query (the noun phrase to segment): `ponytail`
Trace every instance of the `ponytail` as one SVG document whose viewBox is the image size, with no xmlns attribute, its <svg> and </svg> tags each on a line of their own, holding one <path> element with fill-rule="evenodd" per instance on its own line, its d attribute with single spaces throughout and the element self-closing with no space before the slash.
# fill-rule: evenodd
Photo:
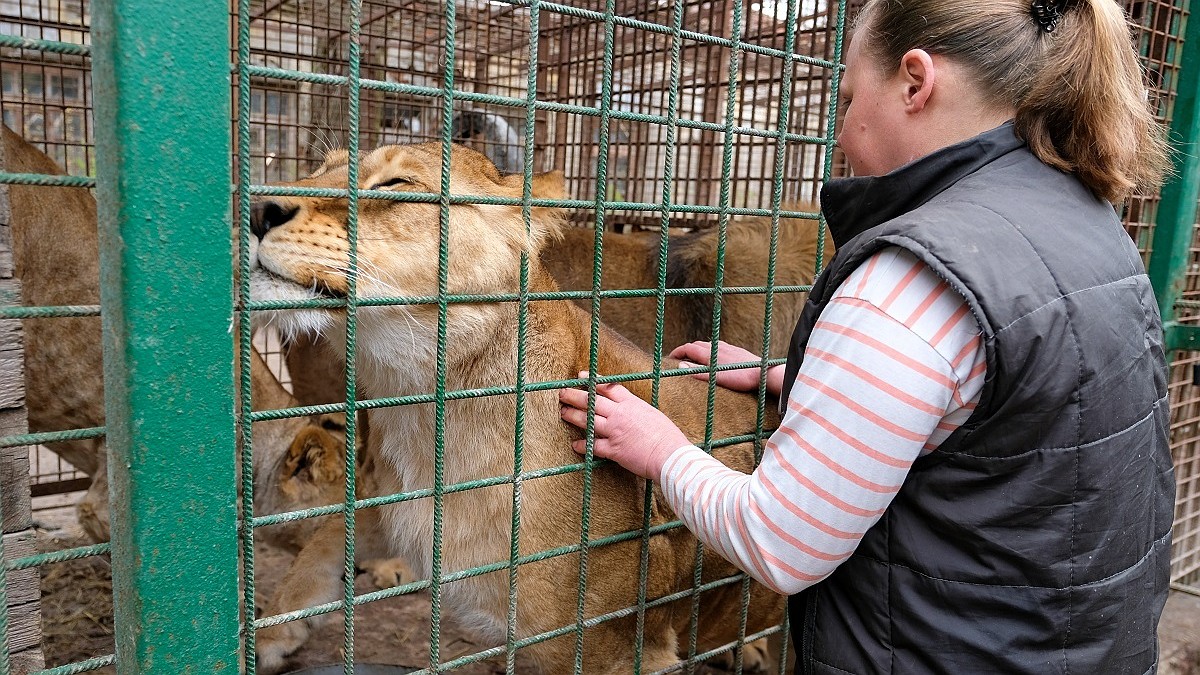
<svg viewBox="0 0 1200 675">
<path fill-rule="evenodd" d="M 859 30 L 866 30 L 868 50 L 883 63 L 897 63 L 908 50 L 917 48 L 952 58 L 972 71 L 989 102 L 1016 109 L 1015 131 L 1044 163 L 1078 176 L 1098 197 L 1118 203 L 1138 190 L 1154 190 L 1170 166 L 1165 135 L 1146 102 L 1143 73 L 1132 45 L 1125 16 L 1114 0 L 1059 0 L 1055 3 L 1035 3 L 1032 11 L 1028 0 L 995 0 L 986 4 L 973 0 L 869 0 L 859 18 Z M 1038 14 L 1039 5 L 1057 5 L 1053 22 Z"/>
</svg>

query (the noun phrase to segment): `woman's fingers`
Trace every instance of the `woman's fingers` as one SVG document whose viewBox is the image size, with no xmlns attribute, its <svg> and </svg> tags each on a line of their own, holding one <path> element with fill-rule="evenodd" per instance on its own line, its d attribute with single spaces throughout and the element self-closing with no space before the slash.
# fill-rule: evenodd
<svg viewBox="0 0 1200 675">
<path fill-rule="evenodd" d="M 711 353 L 711 344 L 707 342 L 691 342 L 673 349 L 669 356 L 680 360 L 679 368 L 691 368 L 704 366 L 708 364 Z M 701 373 L 693 373 L 690 377 L 700 380 L 707 381 L 709 375 L 706 371 Z"/>
<path fill-rule="evenodd" d="M 684 369 L 688 368 L 705 367 L 703 364 L 694 363 L 686 360 L 681 360 L 679 363 L 679 367 Z M 690 377 L 700 380 L 705 381 L 709 380 L 709 373 L 708 370 L 691 374 Z"/>
<path fill-rule="evenodd" d="M 593 445 L 593 454 L 598 457 L 604 458 L 608 458 L 609 443 L 607 439 L 595 438 Z M 582 439 L 571 442 L 571 447 L 578 455 L 586 455 L 586 440 Z"/>
<path fill-rule="evenodd" d="M 560 415 L 563 420 L 581 429 L 586 429 L 587 423 L 588 391 L 574 388 L 565 388 L 558 391 L 561 404 Z M 615 408 L 615 404 L 605 393 L 617 396 L 628 395 L 628 391 L 618 385 L 600 385 L 597 389 L 594 406 L 595 410 L 593 428 L 596 436 L 606 436 L 608 426 L 606 416 Z"/>
<path fill-rule="evenodd" d="M 711 343 L 704 341 L 694 341 L 677 347 L 670 352 L 669 357 L 678 359 L 698 362 L 701 365 L 707 365 L 711 351 Z"/>
<path fill-rule="evenodd" d="M 560 409 L 560 415 L 563 420 L 573 425 L 582 430 L 586 429 L 587 423 L 587 414 L 586 410 L 581 409 L 570 406 L 562 406 Z M 608 425 L 606 418 L 596 413 L 593 423 L 594 434 L 598 437 L 607 435 Z"/>
<path fill-rule="evenodd" d="M 560 402 L 582 410 L 587 410 L 588 392 L 585 390 L 571 388 L 560 389 Z M 612 407 L 612 400 L 606 396 L 602 388 L 610 385 L 599 385 L 597 388 L 597 395 L 595 401 L 595 408 L 597 415 L 606 415 L 610 414 Z"/>
<path fill-rule="evenodd" d="M 560 400 L 563 404 L 572 406 L 576 408 L 586 409 L 587 405 L 588 392 L 574 388 L 565 388 L 559 390 L 559 396 Z"/>
<path fill-rule="evenodd" d="M 633 397 L 632 393 L 628 391 L 625 387 L 617 383 L 597 384 L 597 390 L 596 409 L 598 414 L 608 415 L 612 407 L 612 402 L 621 403 Z M 603 411 L 601 401 L 602 397 L 604 400 Z"/>
<path fill-rule="evenodd" d="M 573 407 L 564 405 L 560 410 L 560 415 L 563 420 L 577 427 L 582 428 L 586 428 L 586 412 Z"/>
<path fill-rule="evenodd" d="M 598 415 L 609 416 L 615 407 L 614 403 L 620 403 L 635 396 L 619 383 L 605 383 L 596 385 L 595 411 Z M 560 389 L 560 401 L 581 409 L 586 409 L 587 405 L 588 394 L 587 390 L 572 388 Z M 587 377 L 586 370 L 578 375 L 583 378 Z"/>
</svg>

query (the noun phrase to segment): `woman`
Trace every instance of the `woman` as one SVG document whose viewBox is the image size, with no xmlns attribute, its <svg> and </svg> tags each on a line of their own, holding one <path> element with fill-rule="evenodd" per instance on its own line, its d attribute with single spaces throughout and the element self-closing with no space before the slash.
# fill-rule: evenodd
<svg viewBox="0 0 1200 675">
<path fill-rule="evenodd" d="M 794 335 L 787 365 L 768 371 L 768 389 L 783 400 L 783 423 L 767 443 L 762 465 L 750 477 L 727 469 L 690 444 L 668 419 L 615 384 L 598 387 L 595 452 L 661 484 L 673 508 L 697 536 L 768 586 L 792 596 L 789 606 L 801 673 L 1148 673 L 1157 662 L 1156 625 L 1166 598 L 1174 485 L 1167 439 L 1166 369 L 1159 315 L 1141 260 L 1112 207 L 1137 188 L 1153 188 L 1167 165 L 1162 135 L 1146 105 L 1140 71 L 1123 14 L 1113 1 L 870 0 L 862 11 L 848 52 L 842 90 L 846 115 L 839 140 L 856 177 L 829 182 L 821 201 L 839 252 L 818 280 Z M 584 427 L 587 392 L 562 390 L 563 420 Z M 756 369 L 718 373 L 718 385 L 745 390 L 757 385 Z M 692 342 L 671 355 L 706 365 L 709 344 Z M 752 354 L 721 344 L 719 363 L 754 361 Z"/>
</svg>

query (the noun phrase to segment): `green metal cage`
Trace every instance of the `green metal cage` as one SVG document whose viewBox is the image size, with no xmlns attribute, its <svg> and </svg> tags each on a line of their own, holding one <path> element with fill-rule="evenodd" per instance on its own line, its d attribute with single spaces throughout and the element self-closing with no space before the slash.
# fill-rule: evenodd
<svg viewBox="0 0 1200 675">
<path fill-rule="evenodd" d="M 233 5 L 175 6 L 141 0 L 5 0 L 0 3 L 0 107 L 5 123 L 41 146 L 72 175 L 61 177 L 0 173 L 0 183 L 94 187 L 100 207 L 101 306 L 32 308 L 11 299 L 0 320 L 52 321 L 62 316 L 100 316 L 104 326 L 106 426 L 6 436 L 0 447 L 104 436 L 109 446 L 113 542 L 4 559 L 3 574 L 108 556 L 112 559 L 115 649 L 37 671 L 54 675 L 112 669 L 122 673 L 254 672 L 257 631 L 313 616 L 342 614 L 343 671 L 352 674 L 365 612 L 373 605 L 428 597 L 428 635 L 411 663 L 428 672 L 468 672 L 490 659 L 517 673 L 522 646 L 564 635 L 576 644 L 576 673 L 589 628 L 614 618 L 584 612 L 588 551 L 620 541 L 648 541 L 651 526 L 602 540 L 588 535 L 589 488 L 584 488 L 581 538 L 574 546 L 522 556 L 518 549 L 522 483 L 542 475 L 522 468 L 522 397 L 559 386 L 648 378 L 688 375 L 657 366 L 650 372 L 556 382 L 517 381 L 490 389 L 458 391 L 445 387 L 446 316 L 456 302 L 509 302 L 521 308 L 540 300 L 573 299 L 590 302 L 593 374 L 602 298 L 653 297 L 658 302 L 656 351 L 661 355 L 667 265 L 660 263 L 657 289 L 601 290 L 604 231 L 643 230 L 657 234 L 665 257 L 670 228 L 715 228 L 722 236 L 736 216 L 817 218 L 787 205 L 813 200 L 822 182 L 843 169 L 833 145 L 843 33 L 859 2 L 680 0 L 674 2 L 491 0 L 453 2 L 241 0 Z M 352 274 L 348 301 L 317 301 L 346 310 L 349 362 L 342 401 L 264 411 L 250 407 L 251 317 L 284 307 L 249 297 L 250 197 L 300 192 L 267 185 L 307 174 L 331 144 L 350 150 L 350 184 L 357 184 L 358 149 L 420 139 L 443 143 L 442 184 L 435 195 L 338 190 L 350 202 L 350 265 L 356 265 L 357 213 L 364 199 L 401 198 L 441 206 L 440 293 L 420 298 L 357 298 Z M 1180 168 L 1161 195 L 1141 195 L 1126 204 L 1126 227 L 1148 257 L 1176 359 L 1172 381 L 1173 437 L 1180 486 L 1172 578 L 1189 584 L 1200 571 L 1200 445 L 1192 374 L 1197 284 L 1193 248 L 1200 168 L 1196 160 L 1200 22 L 1190 20 L 1190 0 L 1126 1 L 1162 118 L 1172 124 Z M 360 498 L 356 493 L 356 411 L 431 403 L 439 413 L 433 447 L 443 456 L 446 403 L 481 396 L 515 396 L 514 472 L 469 483 L 447 484 L 438 471 L 432 490 Z M 451 203 L 506 203 L 523 209 L 561 205 L 575 224 L 594 227 L 596 256 L 591 291 L 531 295 L 524 263 L 520 291 L 504 296 L 455 296 L 446 290 L 448 209 Z M 254 501 L 254 422 L 346 411 L 345 491 L 340 503 L 285 513 L 257 513 Z M 430 305 L 439 311 L 437 388 L 421 396 L 364 398 L 354 382 L 355 330 L 359 308 L 393 303 Z M 341 600 L 280 615 L 256 616 L 263 579 L 255 533 L 278 523 L 340 516 L 346 524 Z M 356 513 L 416 499 L 435 504 L 433 576 L 366 594 L 355 589 Z M 450 493 L 495 486 L 512 489 L 511 556 L 479 569 L 443 571 L 439 551 L 442 500 Z M 739 673 L 744 642 L 787 628 L 745 635 L 745 575 L 701 585 L 697 567 L 687 658 L 677 669 L 694 673 L 716 655 L 730 654 Z M 444 587 L 463 577 L 496 571 L 510 574 L 509 617 L 504 643 L 469 649 L 447 643 L 440 601 Z M 576 555 L 581 579 L 576 621 L 549 634 L 517 637 L 515 570 L 540 558 Z M 472 144 L 505 171 L 525 175 L 523 197 L 508 201 L 450 192 L 448 148 L 451 140 Z M 712 583 L 741 585 L 743 628 L 739 641 L 708 652 L 697 651 L 697 599 Z M 724 288 L 721 245 L 714 287 L 688 291 L 713 296 L 713 338 L 720 332 L 722 296 L 758 292 L 770 298 L 808 288 L 775 285 L 772 272 L 757 287 Z M 534 171 L 563 170 L 570 199 L 534 200 L 530 185 Z M 643 563 L 637 603 L 617 614 L 642 616 L 648 606 L 679 598 L 647 598 Z M 8 612 L 0 613 L 0 673 L 10 673 Z M 761 439 L 713 437 L 711 387 L 705 448 Z M 591 475 L 591 450 L 581 463 L 555 470 Z M 777 659 L 782 673 L 789 646 L 781 639 Z M 773 344 L 767 322 L 762 354 Z"/>
</svg>

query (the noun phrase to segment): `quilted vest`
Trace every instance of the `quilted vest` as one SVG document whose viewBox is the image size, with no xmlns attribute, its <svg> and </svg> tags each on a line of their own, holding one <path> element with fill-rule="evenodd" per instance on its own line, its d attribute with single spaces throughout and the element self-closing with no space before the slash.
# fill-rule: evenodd
<svg viewBox="0 0 1200 675">
<path fill-rule="evenodd" d="M 1158 308 L 1140 257 L 1110 204 L 1096 198 L 1078 179 L 1047 166 L 1033 155 L 1009 123 L 884 175 L 830 181 L 822 191 L 822 204 L 838 251 L 815 285 L 793 337 L 783 392 L 791 390 L 813 325 L 841 282 L 865 259 L 885 247 L 899 246 L 917 256 L 964 297 L 981 329 L 988 369 L 978 409 L 937 451 L 916 461 L 894 501 L 849 559 L 824 581 L 789 599 L 799 673 L 1032 674 L 1154 673 L 1157 656 L 1156 626 L 1166 599 L 1175 483 L 1168 444 L 1167 372 Z"/>
</svg>

